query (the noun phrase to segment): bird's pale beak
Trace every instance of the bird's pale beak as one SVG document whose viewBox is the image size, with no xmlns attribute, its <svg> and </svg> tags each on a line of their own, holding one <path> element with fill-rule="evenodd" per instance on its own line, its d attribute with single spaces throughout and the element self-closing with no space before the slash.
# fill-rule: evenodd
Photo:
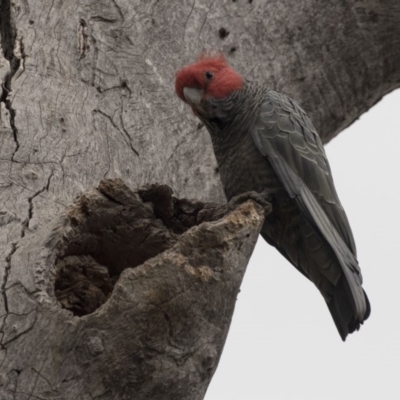
<svg viewBox="0 0 400 400">
<path fill-rule="evenodd" d="M 200 105 L 204 95 L 204 90 L 195 88 L 188 87 L 184 87 L 183 92 L 185 98 L 188 103 L 193 107 L 197 109 L 201 108 Z"/>
</svg>

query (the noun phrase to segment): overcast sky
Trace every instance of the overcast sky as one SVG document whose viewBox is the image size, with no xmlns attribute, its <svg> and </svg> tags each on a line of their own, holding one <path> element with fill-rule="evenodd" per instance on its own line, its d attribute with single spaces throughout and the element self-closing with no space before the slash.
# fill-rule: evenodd
<svg viewBox="0 0 400 400">
<path fill-rule="evenodd" d="M 326 147 L 338 193 L 349 219 L 355 238 L 366 291 L 371 302 L 372 314 L 359 331 L 349 336 L 345 343 L 342 342 L 326 305 L 318 290 L 288 263 L 279 253 L 260 238 L 250 262 L 241 288 L 228 338 L 219 366 L 207 393 L 205 400 L 342 400 L 373 399 L 400 400 L 400 267 L 399 263 L 400 195 L 399 163 L 400 157 L 400 89 L 387 96 Z"/>
</svg>

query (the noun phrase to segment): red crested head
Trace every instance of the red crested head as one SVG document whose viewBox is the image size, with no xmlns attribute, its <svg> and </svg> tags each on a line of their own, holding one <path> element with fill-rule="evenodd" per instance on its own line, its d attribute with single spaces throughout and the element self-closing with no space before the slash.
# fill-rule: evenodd
<svg viewBox="0 0 400 400">
<path fill-rule="evenodd" d="M 222 54 L 215 57 L 201 55 L 196 62 L 183 68 L 177 73 L 175 83 L 175 90 L 177 94 L 183 101 L 188 102 L 183 90 L 187 88 L 200 90 L 205 99 L 209 98 L 220 99 L 227 97 L 235 90 L 240 90 L 243 86 L 244 80 L 237 72 L 230 68 Z"/>
</svg>

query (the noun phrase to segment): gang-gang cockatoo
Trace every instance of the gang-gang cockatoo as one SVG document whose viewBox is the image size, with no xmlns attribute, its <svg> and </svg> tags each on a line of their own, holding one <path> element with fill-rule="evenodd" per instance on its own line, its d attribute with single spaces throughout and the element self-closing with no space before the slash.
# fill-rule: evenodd
<svg viewBox="0 0 400 400">
<path fill-rule="evenodd" d="M 325 300 L 342 339 L 359 328 L 370 313 L 369 301 L 362 287 L 362 278 L 356 255 L 356 247 L 348 220 L 336 192 L 329 164 L 321 141 L 311 121 L 302 108 L 289 97 L 260 85 L 248 82 L 230 67 L 222 55 L 214 57 L 201 56 L 196 62 L 181 69 L 176 76 L 175 87 L 177 95 L 192 108 L 195 115 L 204 123 L 210 134 L 224 190 L 228 200 L 247 192 L 264 193 L 272 205 L 272 211 L 266 218 L 261 231 L 263 238 L 278 249 L 296 268 L 317 286 Z"/>
</svg>

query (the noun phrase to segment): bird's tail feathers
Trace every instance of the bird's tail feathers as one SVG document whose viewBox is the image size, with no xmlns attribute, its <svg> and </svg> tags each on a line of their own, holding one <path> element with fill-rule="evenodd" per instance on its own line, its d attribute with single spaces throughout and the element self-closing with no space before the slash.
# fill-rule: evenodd
<svg viewBox="0 0 400 400">
<path fill-rule="evenodd" d="M 329 309 L 342 340 L 345 341 L 347 335 L 359 329 L 361 325 L 369 317 L 371 309 L 368 298 L 365 292 L 363 290 L 366 306 L 366 310 L 361 320 L 357 316 L 357 307 L 352 292 L 344 275 L 343 274 L 335 288 L 332 298 L 327 303 Z"/>
</svg>

